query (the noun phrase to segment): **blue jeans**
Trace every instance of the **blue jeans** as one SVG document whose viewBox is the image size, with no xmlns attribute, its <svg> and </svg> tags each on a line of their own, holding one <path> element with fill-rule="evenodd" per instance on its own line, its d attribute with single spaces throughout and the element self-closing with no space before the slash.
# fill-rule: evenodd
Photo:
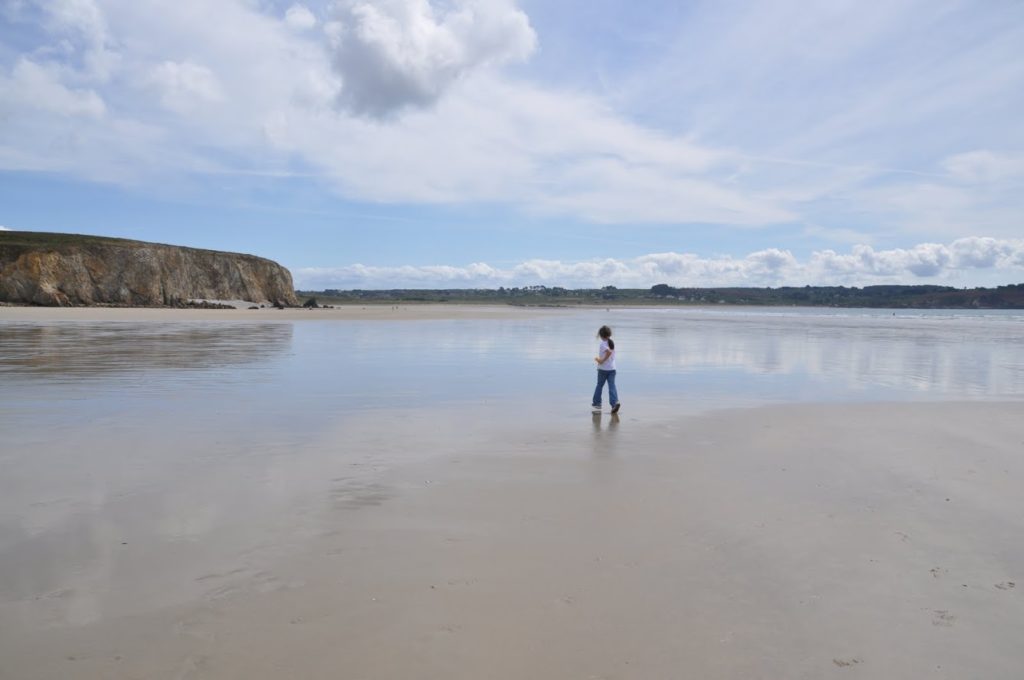
<svg viewBox="0 0 1024 680">
<path fill-rule="evenodd" d="M 600 407 L 602 402 L 602 394 L 605 381 L 608 385 L 610 405 L 614 407 L 618 402 L 618 396 L 615 382 L 616 370 L 607 370 L 597 369 L 597 385 L 593 396 L 592 405 L 596 407 Z"/>
</svg>

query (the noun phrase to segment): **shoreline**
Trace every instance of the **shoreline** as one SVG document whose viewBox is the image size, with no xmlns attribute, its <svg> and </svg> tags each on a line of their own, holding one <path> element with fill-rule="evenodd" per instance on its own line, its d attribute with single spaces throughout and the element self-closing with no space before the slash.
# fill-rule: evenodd
<svg viewBox="0 0 1024 680">
<path fill-rule="evenodd" d="M 313 308 L 292 307 L 280 309 L 269 306 L 259 309 L 238 308 L 234 309 L 94 306 L 86 307 L 53 307 L 0 304 L 0 321 L 35 322 L 74 321 L 103 322 L 139 321 L 172 322 L 178 321 L 283 322 L 310 320 L 385 320 L 396 321 L 482 319 L 521 319 L 561 313 L 591 312 L 656 311 L 674 310 L 692 312 L 776 313 L 783 312 L 798 315 L 820 310 L 827 310 L 838 315 L 845 313 L 863 313 L 880 316 L 890 313 L 899 318 L 912 318 L 944 313 L 972 316 L 1013 316 L 1021 310 L 985 309 L 964 309 L 840 307 L 733 305 L 577 305 L 568 306 L 546 305 L 499 305 L 468 303 L 414 303 L 392 304 L 369 303 L 365 304 L 342 304 L 327 308 Z"/>
<path fill-rule="evenodd" d="M 153 307 L 68 307 L 0 306 L 0 321 L 47 322 L 60 321 L 203 321 L 272 322 L 287 322 L 303 320 L 424 320 L 506 318 L 525 318 L 563 309 L 478 305 L 419 304 L 404 305 L 349 305 L 312 309 L 298 307 L 279 309 L 270 306 L 260 309 L 200 309 Z"/>
</svg>

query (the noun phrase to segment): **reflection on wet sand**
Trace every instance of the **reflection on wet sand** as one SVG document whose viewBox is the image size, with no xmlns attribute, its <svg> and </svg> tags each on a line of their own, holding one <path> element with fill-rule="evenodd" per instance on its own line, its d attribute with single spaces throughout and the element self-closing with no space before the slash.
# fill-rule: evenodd
<svg viewBox="0 0 1024 680">
<path fill-rule="evenodd" d="M 0 326 L 0 377 L 21 376 L 39 378 L 79 379 L 91 376 L 154 369 L 180 369 L 199 370 L 259 362 L 288 350 L 292 340 L 293 324 L 167 323 L 67 323 L 33 324 L 7 323 Z"/>
<path fill-rule="evenodd" d="M 592 413 L 592 422 L 595 433 L 595 436 L 600 436 L 602 432 L 606 432 L 610 435 L 613 434 L 618 427 L 620 422 L 620 416 L 616 413 L 609 414 L 607 427 L 604 427 L 603 414 L 599 413 Z"/>
<path fill-rule="evenodd" d="M 477 554 L 486 575 L 501 577 L 502 560 L 490 560 L 492 546 L 513 560 L 565 548 L 553 578 L 527 580 L 531 593 L 512 592 L 507 601 L 512 611 L 549 583 L 578 587 L 580 572 L 595 584 L 619 573 L 622 588 L 646 582 L 606 568 L 609 535 L 623 546 L 619 566 L 676 545 L 662 565 L 713 555 L 712 565 L 760 562 L 761 528 L 746 521 L 797 489 L 821 511 L 809 514 L 800 502 L 791 507 L 793 532 L 776 525 L 777 544 L 804 536 L 802 523 L 821 520 L 821 541 L 845 534 L 833 530 L 833 498 L 816 483 L 845 488 L 832 469 L 853 466 L 873 452 L 885 465 L 864 472 L 849 501 L 889 488 L 883 500 L 909 497 L 902 479 L 914 481 L 914 504 L 933 481 L 935 455 L 953 456 L 944 483 L 931 494 L 944 509 L 974 487 L 985 503 L 995 485 L 1007 484 L 1001 498 L 1016 498 L 1003 468 L 973 461 L 969 474 L 939 437 L 920 451 L 921 472 L 899 472 L 886 450 L 859 451 L 842 409 L 818 436 L 797 409 L 782 428 L 772 413 L 753 423 L 745 416 L 725 416 L 703 429 L 676 420 L 690 406 L 707 409 L 718 399 L 767 401 L 924 396 L 938 400 L 1024 393 L 1020 321 L 852 319 L 743 315 L 700 318 L 636 311 L 611 320 L 623 345 L 621 387 L 629 393 L 627 415 L 589 414 L 581 399 L 591 395 L 593 334 L 605 312 L 576 312 L 510 320 L 442 320 L 405 324 L 367 321 L 272 323 L 0 323 L 0 629 L 20 632 L 21 639 L 0 636 L 0 649 L 40 677 L 187 677 L 192 672 L 154 667 L 146 657 L 150 639 L 132 645 L 137 673 L 35 672 L 41 660 L 56 668 L 80 649 L 104 649 L 134 634 L 162 639 L 177 630 L 182 653 L 155 651 L 177 662 L 195 651 L 193 632 L 228 630 L 202 617 L 256 604 L 258 617 L 236 612 L 224 625 L 250 634 L 279 613 L 294 631 L 305 614 L 302 603 L 267 604 L 267 595 L 300 596 L 305 581 L 312 612 L 324 597 L 346 595 L 332 606 L 328 638 L 355 631 L 391 601 L 385 622 L 404 621 L 406 597 L 368 599 L 375 578 L 393 569 L 417 581 L 410 597 L 435 598 L 445 584 L 470 582 L 466 567 Z M 985 442 L 985 420 L 965 426 L 960 406 L 932 412 L 904 409 L 899 412 Z M 720 475 L 732 500 L 723 504 L 702 482 Z M 775 456 L 746 456 L 767 445 L 792 461 L 777 466 Z M 849 444 L 844 456 L 811 444 L 834 441 Z M 606 611 L 630 612 L 633 605 L 605 601 Z M 874 433 L 880 411 L 860 410 Z M 898 416 L 887 427 L 912 442 Z M 518 569 L 490 584 L 521 582 Z M 721 504 L 734 513 L 714 528 Z M 750 549 L 737 560 L 718 549 Z M 904 530 L 906 518 L 895 512 L 888 521 Z M 978 407 L 972 417 L 1004 422 Z M 946 532 L 946 517 L 935 514 L 937 531 Z M 714 578 L 721 568 L 691 571 Z M 275 645 L 247 641 L 249 650 Z M 1019 517 L 1010 503 L 1002 517 Z M 358 652 L 357 637 L 341 635 Z M 772 601 L 759 611 L 781 611 Z M 565 604 L 561 591 L 547 598 Z"/>
<path fill-rule="evenodd" d="M 1019 316 L 988 318 L 958 317 L 954 318 L 865 316 L 848 316 L 820 314 L 744 313 L 705 315 L 675 315 L 655 320 L 639 312 L 627 315 L 615 333 L 631 340 L 629 358 L 648 370 L 664 373 L 704 373 L 718 375 L 731 371 L 772 378 L 776 382 L 798 377 L 832 384 L 832 390 L 854 393 L 878 389 L 956 398 L 1020 394 L 1024 391 L 1024 372 L 1020 368 L 1024 347 L 1021 340 L 1024 327 Z"/>
<path fill-rule="evenodd" d="M 617 451 L 617 432 L 620 422 L 620 417 L 618 413 L 609 414 L 606 425 L 602 413 L 592 413 L 593 439 L 593 453 L 598 456 L 613 456 Z"/>
</svg>

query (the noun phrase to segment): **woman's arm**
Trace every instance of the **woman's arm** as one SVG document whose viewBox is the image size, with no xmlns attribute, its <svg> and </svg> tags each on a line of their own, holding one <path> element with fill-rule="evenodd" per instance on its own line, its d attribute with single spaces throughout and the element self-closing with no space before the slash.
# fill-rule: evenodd
<svg viewBox="0 0 1024 680">
<path fill-rule="evenodd" d="M 600 354 L 600 356 L 594 358 L 596 363 L 600 364 L 607 360 L 611 354 L 611 350 L 606 350 Z"/>
</svg>

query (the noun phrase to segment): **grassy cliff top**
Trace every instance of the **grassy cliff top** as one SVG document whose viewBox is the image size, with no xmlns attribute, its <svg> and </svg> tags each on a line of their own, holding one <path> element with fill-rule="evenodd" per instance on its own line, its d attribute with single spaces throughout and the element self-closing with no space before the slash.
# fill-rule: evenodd
<svg viewBox="0 0 1024 680">
<path fill-rule="evenodd" d="M 246 254 L 189 247 L 102 236 L 48 232 L 22 231 L 0 231 L 0 247 L 9 246 L 20 248 L 62 250 L 67 248 L 82 247 L 110 246 L 124 248 L 160 247 L 169 248 L 178 248 L 209 253 L 227 254 L 262 259 L 257 256 Z"/>
</svg>

